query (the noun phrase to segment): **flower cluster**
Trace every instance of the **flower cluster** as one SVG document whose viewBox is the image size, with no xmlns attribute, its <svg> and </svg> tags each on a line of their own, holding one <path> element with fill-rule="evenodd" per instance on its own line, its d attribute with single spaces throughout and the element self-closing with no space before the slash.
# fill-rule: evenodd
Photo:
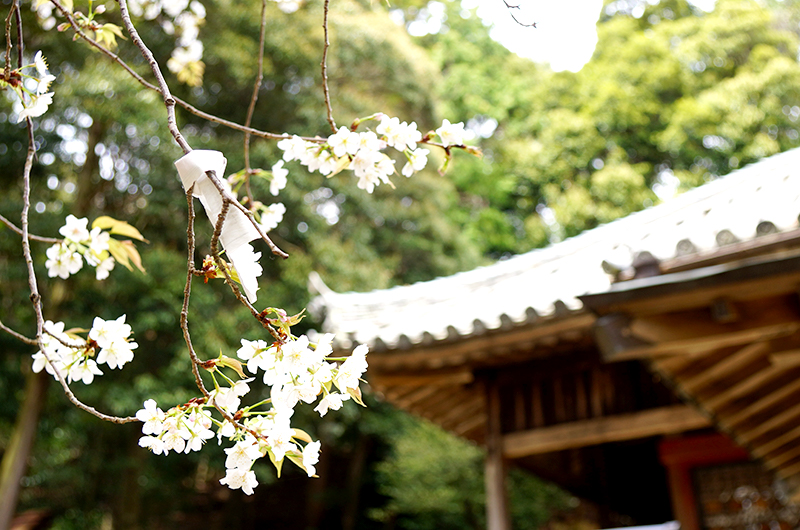
<svg viewBox="0 0 800 530">
<path fill-rule="evenodd" d="M 332 334 L 325 334 L 314 349 L 311 349 L 309 339 L 304 335 L 294 340 L 268 345 L 263 341 L 255 341 L 241 340 L 242 347 L 237 351 L 237 356 L 247 362 L 247 368 L 253 375 L 263 370 L 263 379 L 265 384 L 271 387 L 271 396 L 273 407 L 282 410 L 292 410 L 300 400 L 311 405 L 319 395 L 323 396 L 315 410 L 323 417 L 329 409 L 338 410 L 344 402 L 352 396 L 360 402 L 359 379 L 367 369 L 366 354 L 368 350 L 365 345 L 358 346 L 348 358 L 340 365 L 329 362 L 327 358 L 331 352 Z M 330 391 L 334 385 L 340 393 Z"/>
<path fill-rule="evenodd" d="M 293 337 L 288 328 L 300 320 L 301 315 L 288 316 L 281 309 L 269 308 L 278 318 L 268 320 L 278 328 L 282 340 L 269 344 L 262 340 L 242 340 L 237 356 L 244 361 L 252 374 L 263 373 L 264 383 L 271 387 L 270 398 L 253 405 L 241 408 L 242 399 L 249 391 L 253 378 L 245 378 L 240 361 L 223 356 L 209 364 L 215 387 L 209 394 L 209 399 L 199 398 L 163 412 L 153 400 L 148 400 L 135 416 L 144 423 L 139 444 L 157 454 L 197 451 L 208 440 L 215 436 L 212 428 L 215 424 L 220 445 L 225 438 L 235 443 L 226 449 L 226 474 L 219 483 L 251 495 L 258 482 L 251 466 L 260 458 L 269 457 L 279 474 L 283 463 L 287 459 L 303 469 L 310 477 L 315 475 L 321 445 L 303 431 L 291 426 L 291 419 L 298 402 L 312 404 L 322 395 L 315 409 L 322 417 L 330 410 L 340 410 L 343 402 L 351 398 L 361 403 L 359 381 L 367 367 L 367 346 L 358 346 L 348 358 L 331 358 L 333 334 L 324 335 L 314 347 L 306 336 Z M 220 371 L 224 367 L 234 368 L 241 378 L 233 381 Z M 226 416 L 219 421 L 210 415 L 212 407 L 224 411 Z M 229 385 L 219 385 L 218 377 L 224 378 Z M 271 406 L 268 410 L 256 410 L 267 403 Z"/>
<path fill-rule="evenodd" d="M 45 264 L 48 270 L 48 277 L 58 277 L 65 279 L 81 270 L 83 266 L 82 256 L 88 265 L 96 267 L 96 279 L 102 280 L 108 277 L 115 264 L 115 260 L 109 253 L 109 246 L 110 234 L 97 227 L 88 230 L 88 218 L 79 219 L 70 214 L 66 219 L 66 224 L 59 229 L 59 233 L 64 237 L 64 241 L 56 244 L 47 249 L 46 254 L 48 259 Z"/>
<path fill-rule="evenodd" d="M 440 128 L 424 137 L 415 123 L 400 122 L 398 118 L 379 113 L 367 118 L 356 120 L 356 125 L 371 120 L 378 120 L 379 123 L 374 132 L 370 130 L 358 132 L 353 128 L 341 127 L 321 144 L 304 140 L 297 136 L 282 140 L 277 145 L 283 152 L 283 161 L 297 160 L 311 171 L 319 171 L 322 175 L 331 176 L 345 169 L 352 170 L 358 179 L 358 187 L 372 193 L 375 187 L 382 183 L 390 184 L 389 176 L 395 172 L 395 161 L 381 151 L 390 146 L 404 154 L 407 160 L 401 172 L 404 176 L 409 177 L 426 166 L 429 150 L 417 147 L 418 143 L 426 141 L 437 133 L 446 147 L 463 145 L 465 133 L 463 123 L 452 124 L 446 119 Z"/>
<path fill-rule="evenodd" d="M 56 370 L 64 376 L 68 383 L 78 380 L 90 385 L 96 375 L 103 375 L 97 365 L 105 364 L 111 369 L 120 368 L 134 358 L 133 350 L 137 348 L 138 344 L 130 340 L 131 328 L 125 321 L 126 316 L 124 315 L 115 320 L 106 320 L 96 317 L 86 340 L 71 330 L 64 331 L 64 322 L 54 323 L 50 320 L 45 323 L 41 350 L 33 354 L 33 371 L 37 373 L 44 369 L 57 379 Z"/>
<path fill-rule="evenodd" d="M 145 436 L 140 438 L 139 445 L 147 448 L 157 455 L 162 454 L 166 455 L 171 451 L 188 453 L 192 451 L 199 451 L 202 447 L 206 440 L 213 438 L 214 434 L 211 428 L 213 424 L 210 412 L 205 410 L 202 401 L 193 401 L 183 406 L 170 408 L 165 414 L 157 405 L 155 400 L 150 399 L 144 402 L 144 408 L 136 412 L 136 418 L 143 422 L 142 432 Z"/>
<path fill-rule="evenodd" d="M 79 219 L 72 215 L 67 215 L 66 224 L 59 229 L 59 233 L 63 236 L 64 240 L 48 248 L 46 252 L 47 259 L 45 263 L 49 277 L 58 277 L 65 279 L 81 270 L 84 258 L 88 265 L 96 268 L 96 280 L 105 280 L 114 268 L 116 262 L 115 258 L 122 260 L 123 265 L 131 270 L 131 262 L 143 271 L 138 253 L 132 244 L 126 244 L 111 238 L 111 234 L 119 234 L 145 241 L 138 230 L 124 222 L 115 220 L 109 217 L 102 217 L 95 220 L 90 231 L 88 227 L 88 219 L 84 218 Z M 111 229 L 107 232 L 104 228 Z"/>
<path fill-rule="evenodd" d="M 178 35 L 176 45 L 167 64 L 168 69 L 177 75 L 178 80 L 190 86 L 197 86 L 201 84 L 205 66 L 201 60 L 203 55 L 203 45 L 199 38 L 199 27 L 204 23 L 206 12 L 204 5 L 197 0 L 132 0 L 128 2 L 131 13 L 135 16 L 151 20 L 157 19 L 165 33 Z"/>
<path fill-rule="evenodd" d="M 29 118 L 38 117 L 44 114 L 52 103 L 54 92 L 48 92 L 50 84 L 55 80 L 55 76 L 48 73 L 48 67 L 42 52 L 38 51 L 35 55 L 32 63 L 15 70 L 3 73 L 0 77 L 0 90 L 10 87 L 15 91 L 19 98 L 17 110 L 18 114 L 17 119 L 19 123 Z M 35 73 L 24 73 L 31 70 Z"/>
</svg>

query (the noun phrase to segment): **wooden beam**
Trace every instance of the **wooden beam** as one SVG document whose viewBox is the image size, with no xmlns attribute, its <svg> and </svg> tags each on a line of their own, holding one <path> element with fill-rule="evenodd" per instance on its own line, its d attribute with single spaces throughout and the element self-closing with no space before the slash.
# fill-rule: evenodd
<svg viewBox="0 0 800 530">
<path fill-rule="evenodd" d="M 679 354 L 683 355 L 708 352 L 725 347 L 741 345 L 788 335 L 800 330 L 800 315 L 794 302 L 784 298 L 759 301 L 743 309 L 742 319 L 737 323 L 725 324 L 715 322 L 707 309 L 702 309 L 652 316 L 643 316 L 632 319 L 628 326 L 616 332 L 629 338 L 612 349 L 604 349 L 603 354 L 607 361 L 617 361 L 630 359 L 658 357 Z"/>
<path fill-rule="evenodd" d="M 475 380 L 471 370 L 465 369 L 460 370 L 447 370 L 436 373 L 389 373 L 374 371 L 368 375 L 370 384 L 380 387 L 386 387 L 409 386 L 417 387 L 422 386 L 443 386 L 464 385 L 472 383 Z"/>
<path fill-rule="evenodd" d="M 712 383 L 716 380 L 720 379 L 756 360 L 761 357 L 765 356 L 769 349 L 768 342 L 761 342 L 748 345 L 740 349 L 734 353 L 723 358 L 722 360 L 689 378 L 677 378 L 678 384 L 684 389 L 691 394 L 696 393 L 699 389 Z"/>
<path fill-rule="evenodd" d="M 789 350 L 770 354 L 770 361 L 772 364 L 782 368 L 788 368 L 800 365 L 800 349 Z"/>
<path fill-rule="evenodd" d="M 456 435 L 463 436 L 479 427 L 485 427 L 487 420 L 487 415 L 482 412 L 471 415 L 473 416 L 455 426 L 451 429 Z"/>
<path fill-rule="evenodd" d="M 795 428 L 775 438 L 770 439 L 769 441 L 759 445 L 752 444 L 753 446 L 752 452 L 755 457 L 764 458 L 770 453 L 793 440 L 800 439 L 800 427 L 795 427 Z"/>
<path fill-rule="evenodd" d="M 742 428 L 741 427 L 735 430 L 738 439 L 748 443 L 771 430 L 788 422 L 797 420 L 800 416 L 800 404 L 795 404 L 784 409 L 780 412 L 770 417 L 764 421 L 760 421 L 750 429 Z M 724 424 L 724 418 L 720 418 L 720 422 Z"/>
<path fill-rule="evenodd" d="M 734 385 L 707 398 L 702 399 L 704 406 L 714 410 L 718 410 L 723 406 L 756 390 L 761 387 L 771 379 L 779 375 L 785 371 L 782 367 L 770 366 L 762 370 L 754 372 L 749 376 L 739 381 Z"/>
<path fill-rule="evenodd" d="M 773 391 L 750 403 L 746 406 L 730 414 L 724 413 L 719 415 L 721 421 L 727 425 L 736 426 L 758 413 L 781 401 L 788 396 L 800 390 L 800 379 L 777 388 Z"/>
<path fill-rule="evenodd" d="M 499 387 L 495 381 L 489 380 L 486 384 L 486 407 L 487 411 L 486 438 L 487 454 L 485 464 L 486 503 L 486 514 L 487 530 L 511 530 L 509 507 L 505 482 L 506 478 L 506 471 L 503 450 L 503 438 L 501 424 L 501 404 Z"/>
<path fill-rule="evenodd" d="M 747 279 L 748 275 L 752 276 L 747 266 L 735 271 L 736 263 L 722 265 L 730 270 L 722 274 L 725 278 L 709 276 L 694 281 L 690 278 L 701 274 L 701 270 L 688 271 L 682 274 L 688 281 L 675 281 L 667 283 L 667 275 L 660 276 L 653 285 L 620 291 L 581 296 L 584 306 L 605 314 L 617 312 L 640 315 L 651 315 L 684 310 L 688 308 L 709 307 L 719 297 L 727 297 L 734 302 L 746 302 L 791 293 L 800 281 L 799 259 L 794 259 L 781 262 L 777 260 L 755 266 L 762 267 L 764 272 L 760 278 Z"/>
<path fill-rule="evenodd" d="M 568 423 L 522 432 L 505 434 L 503 442 L 505 457 L 516 458 L 566 449 L 667 434 L 671 434 L 708 427 L 712 424 L 706 417 L 696 410 L 686 405 L 677 405 L 624 414 Z"/>
</svg>

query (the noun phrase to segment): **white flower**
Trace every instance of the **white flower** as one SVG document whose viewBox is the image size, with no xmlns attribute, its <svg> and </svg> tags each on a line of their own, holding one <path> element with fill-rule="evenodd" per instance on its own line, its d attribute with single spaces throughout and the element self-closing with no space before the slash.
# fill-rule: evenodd
<svg viewBox="0 0 800 530">
<path fill-rule="evenodd" d="M 220 480 L 220 484 L 226 485 L 231 489 L 237 489 L 241 488 L 244 493 L 248 495 L 253 494 L 253 488 L 257 486 L 258 483 L 254 472 L 246 469 L 238 468 L 230 468 L 226 470 L 226 476 Z"/>
<path fill-rule="evenodd" d="M 232 447 L 224 449 L 227 456 L 225 464 L 226 468 L 240 468 L 249 469 L 252 465 L 254 461 L 262 456 L 261 452 L 258 445 L 252 437 L 248 439 L 242 440 Z"/>
<path fill-rule="evenodd" d="M 46 61 L 42 54 L 41 50 L 36 52 L 34 59 L 34 63 L 37 70 L 40 75 L 43 76 L 47 74 L 47 66 Z"/>
<path fill-rule="evenodd" d="M 277 227 L 277 226 L 283 219 L 286 209 L 285 205 L 282 203 L 275 203 L 263 209 L 261 213 L 260 222 L 260 227 L 265 233 L 270 231 Z"/>
<path fill-rule="evenodd" d="M 240 397 L 246 395 L 250 390 L 248 383 L 253 381 L 255 378 L 249 378 L 237 381 L 236 381 L 232 387 L 231 387 L 234 394 Z"/>
<path fill-rule="evenodd" d="M 270 184 L 270 191 L 273 196 L 277 196 L 280 190 L 284 189 L 287 183 L 288 170 L 283 167 L 284 161 L 280 160 L 272 166 L 272 180 Z"/>
<path fill-rule="evenodd" d="M 309 477 L 314 476 L 316 471 L 314 466 L 319 462 L 319 454 L 321 443 L 318 441 L 308 443 L 303 449 L 302 456 L 302 461 L 303 467 L 306 471 Z"/>
<path fill-rule="evenodd" d="M 82 362 L 74 362 L 68 371 L 67 378 L 68 382 L 80 380 L 85 384 L 88 385 L 92 383 L 95 375 L 103 375 L 97 366 L 97 363 L 91 359 L 87 359 Z"/>
<path fill-rule="evenodd" d="M 289 139 L 280 140 L 276 146 L 284 152 L 282 157 L 284 161 L 289 162 L 289 161 L 302 159 L 305 155 L 308 145 L 308 143 L 298 136 L 294 135 Z"/>
<path fill-rule="evenodd" d="M 97 343 L 100 348 L 104 348 L 108 347 L 115 342 L 126 342 L 132 331 L 131 326 L 125 323 L 126 315 L 123 315 L 115 320 L 104 320 L 99 317 L 95 317 L 93 324 L 88 336 Z"/>
<path fill-rule="evenodd" d="M 186 446 L 186 441 L 179 431 L 171 429 L 164 434 L 162 438 L 164 445 L 164 453 L 167 454 L 171 450 L 178 452 L 182 452 Z"/>
<path fill-rule="evenodd" d="M 114 258 L 108 257 L 97 264 L 96 269 L 96 279 L 101 281 L 109 277 L 110 271 L 114 269 L 115 262 Z"/>
<path fill-rule="evenodd" d="M 308 369 L 309 363 L 312 359 L 313 353 L 309 348 L 309 340 L 307 336 L 303 335 L 296 340 L 289 341 L 282 346 L 283 360 L 287 362 L 289 369 L 294 376 L 299 376 Z"/>
<path fill-rule="evenodd" d="M 342 406 L 343 402 L 351 398 L 348 394 L 330 393 L 325 395 L 318 405 L 314 410 L 319 413 L 322 418 L 326 414 L 328 410 L 339 410 Z"/>
<path fill-rule="evenodd" d="M 231 388 L 221 388 L 211 393 L 213 402 L 221 408 L 230 413 L 235 412 L 238 408 L 241 401 L 239 398 Z"/>
<path fill-rule="evenodd" d="M 402 174 L 407 177 L 411 177 L 414 173 L 423 169 L 427 163 L 427 157 L 429 153 L 429 150 L 421 148 L 407 153 L 408 162 L 404 166 L 402 170 Z"/>
<path fill-rule="evenodd" d="M 283 12 L 287 14 L 293 13 L 298 10 L 301 4 L 301 0 L 274 0 L 278 4 L 278 8 Z"/>
<path fill-rule="evenodd" d="M 351 354 L 340 367 L 334 379 L 334 383 L 340 391 L 346 392 L 347 389 L 356 389 L 359 385 L 359 379 L 367 369 L 366 355 L 369 348 L 365 345 L 358 345 Z"/>
<path fill-rule="evenodd" d="M 84 218 L 79 219 L 71 214 L 66 217 L 66 224 L 59 229 L 59 233 L 64 236 L 65 239 L 78 243 L 88 240 L 90 237 L 90 233 L 87 227 L 88 223 L 88 219 Z"/>
<path fill-rule="evenodd" d="M 283 460 L 286 452 L 292 451 L 296 450 L 296 446 L 292 441 L 294 432 L 289 423 L 288 417 L 281 415 L 276 415 L 275 422 L 272 427 L 268 430 L 267 437 L 267 443 L 273 455 L 276 462 Z"/>
<path fill-rule="evenodd" d="M 385 143 L 378 139 L 377 135 L 371 131 L 367 131 L 358 134 L 358 149 L 361 150 L 374 151 L 378 151 L 384 147 L 385 147 Z"/>
<path fill-rule="evenodd" d="M 90 241 L 89 246 L 90 251 L 95 254 L 99 255 L 103 252 L 108 250 L 109 248 L 110 233 L 105 231 L 98 227 L 96 227 L 91 230 L 89 237 Z"/>
<path fill-rule="evenodd" d="M 37 95 L 41 95 L 47 92 L 51 83 L 57 78 L 54 75 L 48 74 L 40 78 L 35 91 Z"/>
<path fill-rule="evenodd" d="M 361 138 L 359 134 L 351 131 L 343 125 L 339 130 L 328 138 L 327 142 L 333 151 L 334 155 L 339 159 L 347 154 L 354 156 L 361 146 Z"/>
<path fill-rule="evenodd" d="M 120 368 L 125 364 L 133 360 L 134 356 L 132 349 L 138 346 L 136 343 L 129 343 L 125 341 L 116 341 L 100 351 L 97 358 L 97 362 L 101 364 L 106 363 L 111 369 Z"/>
<path fill-rule="evenodd" d="M 452 125 L 447 119 L 444 119 L 442 126 L 435 131 L 437 135 L 441 138 L 443 144 L 447 146 L 458 145 L 463 145 L 465 133 L 463 121 Z"/>
<path fill-rule="evenodd" d="M 45 265 L 48 270 L 48 276 L 52 278 L 57 276 L 63 279 L 68 278 L 74 266 L 74 260 L 72 251 L 63 243 L 57 243 L 47 249 L 46 254 L 47 258 Z"/>
<path fill-rule="evenodd" d="M 54 94 L 53 92 L 48 92 L 50 93 L 38 94 L 32 97 L 30 104 L 21 111 L 18 116 L 18 122 L 21 122 L 28 118 L 38 117 L 42 115 L 47 111 L 49 106 L 52 102 Z"/>
<path fill-rule="evenodd" d="M 153 436 L 144 436 L 139 439 L 139 446 L 141 447 L 150 449 L 154 454 L 159 455 L 165 452 L 164 449 L 164 444 L 160 438 Z"/>
<path fill-rule="evenodd" d="M 152 399 L 144 401 L 144 408 L 136 412 L 136 418 L 143 422 L 142 433 L 147 434 L 159 435 L 163 432 L 164 428 L 163 422 L 165 418 L 165 414 L 157 405 L 156 401 Z"/>
<path fill-rule="evenodd" d="M 421 133 L 417 129 L 417 124 L 413 122 L 410 125 L 405 122 L 401 124 L 398 118 L 390 118 L 385 115 L 380 124 L 376 129 L 377 133 L 385 136 L 387 145 L 391 146 L 400 151 L 404 151 L 407 149 L 415 149 L 417 142 L 421 141 L 422 137 Z"/>
</svg>

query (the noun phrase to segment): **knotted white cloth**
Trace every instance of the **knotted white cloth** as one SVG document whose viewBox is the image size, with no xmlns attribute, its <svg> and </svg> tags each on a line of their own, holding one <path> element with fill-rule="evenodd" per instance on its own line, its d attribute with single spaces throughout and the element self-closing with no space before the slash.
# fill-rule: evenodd
<svg viewBox="0 0 800 530">
<path fill-rule="evenodd" d="M 261 275 L 262 269 L 258 261 L 262 254 L 254 252 L 250 242 L 261 237 L 258 231 L 244 213 L 232 205 L 228 210 L 219 239 L 228 257 L 233 264 L 240 279 L 244 291 L 251 304 L 257 300 L 256 292 L 258 288 L 257 277 Z M 222 209 L 223 199 L 215 185 L 206 175 L 206 171 L 212 171 L 225 184 L 224 176 L 227 161 L 221 152 L 210 150 L 194 150 L 175 162 L 176 167 L 185 190 L 193 186 L 193 196 L 199 198 L 211 223 L 215 226 Z M 235 202 L 237 200 L 226 190 L 227 198 Z"/>
</svg>

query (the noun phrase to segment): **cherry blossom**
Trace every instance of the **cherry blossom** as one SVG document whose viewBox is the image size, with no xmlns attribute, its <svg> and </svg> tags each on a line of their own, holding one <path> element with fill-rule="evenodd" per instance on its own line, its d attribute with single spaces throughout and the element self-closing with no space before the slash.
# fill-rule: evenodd
<svg viewBox="0 0 800 530">
<path fill-rule="evenodd" d="M 280 190 L 286 187 L 287 181 L 288 170 L 283 167 L 284 161 L 280 160 L 272 166 L 272 180 L 270 184 L 270 192 L 273 196 L 277 196 Z"/>
<path fill-rule="evenodd" d="M 232 489 L 242 489 L 243 492 L 248 495 L 252 495 L 254 490 L 258 483 L 254 472 L 246 469 L 238 468 L 230 468 L 226 470 L 226 476 L 220 480 L 220 484 L 226 485 Z"/>
<path fill-rule="evenodd" d="M 466 132 L 465 131 L 463 122 L 452 124 L 446 119 L 444 119 L 442 125 L 435 132 L 441 139 L 443 144 L 447 146 L 459 145 L 463 145 Z"/>
</svg>

